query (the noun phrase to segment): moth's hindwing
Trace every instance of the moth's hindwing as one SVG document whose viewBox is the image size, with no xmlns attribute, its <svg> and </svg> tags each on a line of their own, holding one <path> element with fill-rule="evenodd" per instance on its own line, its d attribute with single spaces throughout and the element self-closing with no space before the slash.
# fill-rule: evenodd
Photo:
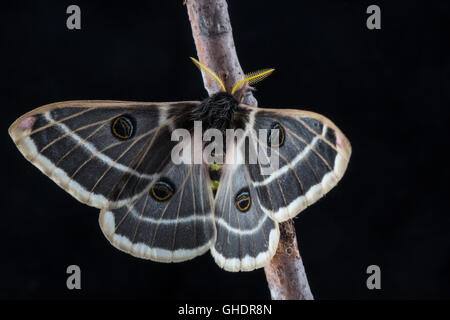
<svg viewBox="0 0 450 320">
<path fill-rule="evenodd" d="M 258 135 L 259 129 L 279 128 L 280 137 L 278 150 L 270 148 L 279 154 L 279 167 L 268 175 L 262 175 L 260 165 L 247 165 L 252 185 L 256 190 L 259 201 L 263 210 L 277 221 L 282 222 L 295 216 L 304 209 L 315 202 L 336 185 L 345 172 L 351 153 L 351 147 L 349 142 L 342 132 L 328 119 L 318 114 L 306 111 L 282 109 L 280 110 L 245 107 L 249 112 L 249 121 L 247 125 L 247 129 L 251 136 L 253 145 L 264 146 Z"/>
<path fill-rule="evenodd" d="M 250 271 L 265 266 L 272 258 L 276 251 L 279 239 L 278 223 L 272 220 L 270 216 L 263 211 L 258 199 L 254 196 L 256 192 L 252 184 L 246 168 L 244 164 L 225 164 L 222 169 L 222 175 L 216 197 L 215 212 L 215 218 L 217 233 L 217 239 L 210 251 L 218 265 L 228 271 Z"/>
<path fill-rule="evenodd" d="M 176 143 L 170 140 L 171 129 L 176 126 L 176 117 L 199 102 L 155 103 L 148 103 L 109 101 L 72 101 L 52 104 L 35 109 L 16 120 L 9 129 L 9 133 L 19 149 L 25 157 L 60 186 L 80 201 L 92 206 L 105 209 L 120 207 L 139 198 L 148 191 L 152 182 L 158 179 L 161 171 L 169 163 L 171 147 Z"/>
<path fill-rule="evenodd" d="M 112 244 L 119 249 L 138 257 L 163 262 L 177 262 L 191 259 L 208 251 L 215 240 L 216 234 L 213 217 L 213 198 L 205 165 L 195 164 L 180 164 L 170 166 L 160 179 L 154 183 L 151 189 L 137 199 L 121 208 L 101 211 L 100 218 L 101 229 Z"/>
</svg>

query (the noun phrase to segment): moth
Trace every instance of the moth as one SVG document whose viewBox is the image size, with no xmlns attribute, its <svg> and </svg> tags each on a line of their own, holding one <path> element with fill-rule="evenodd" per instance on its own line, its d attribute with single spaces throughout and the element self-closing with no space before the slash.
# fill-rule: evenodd
<svg viewBox="0 0 450 320">
<path fill-rule="evenodd" d="M 228 93 L 220 78 L 211 69 L 192 58 L 204 75 L 218 82 L 223 90 L 201 101 L 163 102 L 154 103 L 118 101 L 71 101 L 49 104 L 31 111 L 17 119 L 9 128 L 9 134 L 24 157 L 79 201 L 100 209 L 99 223 L 102 231 L 113 246 L 136 257 L 162 262 L 177 262 L 189 260 L 210 250 L 217 264 L 227 271 L 248 271 L 265 266 L 275 254 L 279 240 L 279 223 L 291 218 L 316 201 L 336 185 L 345 172 L 351 153 L 350 143 L 338 127 L 322 115 L 303 110 L 258 108 L 241 103 L 243 94 L 249 85 L 266 77 L 273 69 L 265 70 L 247 75 Z M 174 130 L 182 129 L 192 132 L 195 121 L 201 121 L 204 130 L 213 128 L 222 132 L 228 129 L 241 129 L 244 133 L 240 140 L 225 144 L 223 153 L 227 157 L 232 154 L 241 158 L 251 149 L 261 148 L 278 156 L 278 168 L 269 174 L 262 174 L 260 162 L 251 164 L 244 162 L 225 163 L 189 162 L 175 163 L 171 157 L 173 148 L 180 142 L 172 140 Z M 205 143 L 190 152 L 188 158 L 205 149 L 209 144 Z M 263 142 L 257 133 L 261 128 L 270 131 Z"/>
</svg>

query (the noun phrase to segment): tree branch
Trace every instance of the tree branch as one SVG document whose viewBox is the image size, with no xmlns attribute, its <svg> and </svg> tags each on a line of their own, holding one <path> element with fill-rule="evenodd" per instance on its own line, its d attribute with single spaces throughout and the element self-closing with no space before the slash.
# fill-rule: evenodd
<svg viewBox="0 0 450 320">
<path fill-rule="evenodd" d="M 303 264 L 298 247 L 294 222 L 291 218 L 290 220 L 279 224 L 280 230 L 280 239 L 276 254 L 268 265 L 264 268 L 272 299 L 275 300 L 314 300 L 313 296 L 311 292 Z"/>
<path fill-rule="evenodd" d="M 185 0 L 199 60 L 203 64 L 207 66 L 221 78 L 228 92 L 239 81 L 243 79 L 243 72 L 236 53 L 226 0 Z M 280 224 L 280 240 L 276 255 L 269 264 L 265 267 L 265 271 L 272 299 L 277 300 L 309 300 L 313 299 L 297 244 L 294 222 L 290 220 Z M 207 77 L 203 77 L 205 87 L 209 95 L 219 92 L 220 88 L 218 84 Z M 257 102 L 250 90 L 246 90 L 242 103 L 257 107 Z"/>
</svg>

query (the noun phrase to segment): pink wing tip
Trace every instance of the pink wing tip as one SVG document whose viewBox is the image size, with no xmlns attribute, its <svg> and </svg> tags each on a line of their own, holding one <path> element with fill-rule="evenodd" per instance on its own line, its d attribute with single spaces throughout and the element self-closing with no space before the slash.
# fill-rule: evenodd
<svg viewBox="0 0 450 320">
<path fill-rule="evenodd" d="M 336 143 L 339 147 L 343 147 L 343 140 L 341 136 L 337 133 L 335 134 L 336 136 Z"/>
<path fill-rule="evenodd" d="M 36 118 L 32 116 L 30 117 L 28 117 L 23 120 L 18 124 L 18 128 L 22 130 L 26 130 L 31 129 L 34 124 L 36 120 Z"/>
</svg>

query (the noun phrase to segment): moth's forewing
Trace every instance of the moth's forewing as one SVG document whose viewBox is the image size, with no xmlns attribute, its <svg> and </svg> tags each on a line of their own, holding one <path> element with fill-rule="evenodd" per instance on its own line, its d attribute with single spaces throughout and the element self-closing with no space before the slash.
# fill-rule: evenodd
<svg viewBox="0 0 450 320">
<path fill-rule="evenodd" d="M 283 109 L 279 110 L 273 109 L 252 109 L 249 122 L 253 123 L 253 131 L 256 135 L 259 129 L 271 128 L 275 122 L 279 124 L 284 136 L 283 144 L 278 147 L 279 157 L 279 169 L 268 175 L 261 175 L 255 166 L 249 167 L 252 182 L 256 188 L 263 208 L 267 210 L 275 220 L 281 222 L 293 217 L 320 198 L 335 186 L 342 177 L 347 167 L 351 152 L 351 146 L 348 140 L 338 127 L 328 119 L 321 115 L 309 111 Z M 277 201 L 270 201 L 267 196 L 268 192 L 271 196 Z"/>
<path fill-rule="evenodd" d="M 278 166 L 271 171 L 264 173 L 260 159 L 255 165 L 247 159 L 246 164 L 229 164 L 224 166 L 216 197 L 215 213 L 217 232 L 217 240 L 211 251 L 217 263 L 226 270 L 233 271 L 252 270 L 266 265 L 276 252 L 279 238 L 278 223 L 294 217 L 309 205 L 315 202 L 337 184 L 345 172 L 351 153 L 350 143 L 340 130 L 328 119 L 318 114 L 305 111 L 280 109 L 262 109 L 241 105 L 242 110 L 246 110 L 245 124 L 246 136 L 249 142 L 234 150 L 227 149 L 227 153 L 239 153 L 243 155 L 249 153 L 244 149 L 265 150 L 262 155 L 267 157 L 264 162 L 271 161 L 268 154 L 273 153 L 278 156 Z M 270 137 L 266 136 L 264 142 L 259 134 L 260 129 L 270 130 L 276 128 L 278 129 L 277 143 L 270 144 Z M 240 210 L 239 203 L 243 189 L 247 193 L 251 204 L 247 210 Z"/>
<path fill-rule="evenodd" d="M 197 102 L 149 103 L 110 101 L 70 101 L 47 105 L 36 109 L 24 115 L 15 121 L 9 129 L 10 135 L 25 158 L 31 162 L 61 187 L 83 203 L 100 208 L 116 208 L 125 205 L 147 191 L 151 183 L 168 161 L 166 156 L 172 144 L 164 134 L 176 115 L 191 107 Z"/>
</svg>

